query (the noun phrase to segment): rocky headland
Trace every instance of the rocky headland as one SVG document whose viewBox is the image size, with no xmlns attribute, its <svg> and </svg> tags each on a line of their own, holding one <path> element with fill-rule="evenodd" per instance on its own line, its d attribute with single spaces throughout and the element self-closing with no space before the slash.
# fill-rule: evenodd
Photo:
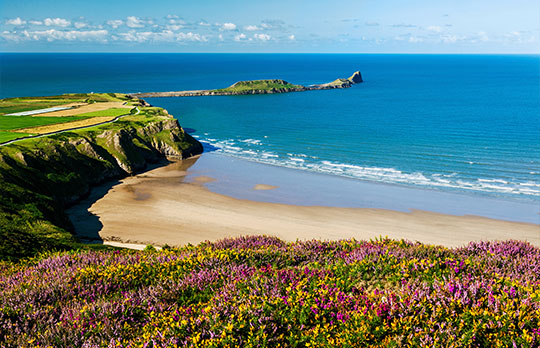
<svg viewBox="0 0 540 348">
<path fill-rule="evenodd" d="M 66 132 L 42 138 L 20 140 L 14 143 L 0 148 L 0 238 L 2 242 L 0 246 L 0 259 L 16 259 L 47 250 L 76 248 L 76 239 L 72 233 L 73 227 L 64 210 L 88 194 L 91 188 L 106 181 L 124 178 L 145 169 L 148 164 L 156 163 L 170 157 L 185 158 L 202 153 L 203 149 L 202 145 L 183 130 L 177 121 L 163 109 L 150 106 L 140 99 L 141 114 L 128 116 L 117 122 L 80 130 Z"/>
<path fill-rule="evenodd" d="M 170 91 L 166 92 L 154 92 L 138 93 L 130 94 L 134 97 L 183 97 L 206 96 L 222 96 L 241 95 L 264 94 L 269 94 L 297 92 L 317 90 L 336 89 L 350 88 L 355 84 L 362 83 L 363 81 L 360 71 L 356 71 L 350 78 L 340 78 L 328 83 L 319 84 L 315 84 L 307 86 L 292 84 L 286 81 L 279 79 L 258 80 L 240 81 L 226 88 L 221 89 L 203 90 Z"/>
</svg>

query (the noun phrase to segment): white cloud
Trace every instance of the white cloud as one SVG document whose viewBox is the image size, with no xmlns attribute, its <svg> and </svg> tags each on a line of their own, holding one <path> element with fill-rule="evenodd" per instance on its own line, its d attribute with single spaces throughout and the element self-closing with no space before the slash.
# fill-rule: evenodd
<svg viewBox="0 0 540 348">
<path fill-rule="evenodd" d="M 169 30 L 164 30 L 160 32 L 138 32 L 134 30 L 130 30 L 129 32 L 125 33 L 120 33 L 114 36 L 114 39 L 126 41 L 131 42 L 145 42 L 149 41 L 154 42 L 166 42 L 185 41 L 202 42 L 206 42 L 207 38 L 197 33 L 190 32 L 186 33 L 181 32 L 179 33 L 175 33 Z"/>
<path fill-rule="evenodd" d="M 221 33 L 220 35 L 219 33 L 218 38 L 220 41 L 224 41 L 223 35 Z"/>
<path fill-rule="evenodd" d="M 187 23 L 184 20 L 180 19 L 170 19 L 168 20 L 169 24 L 174 25 L 184 25 Z"/>
<path fill-rule="evenodd" d="M 268 30 L 287 31 L 287 29 L 285 25 L 285 22 L 281 20 L 264 20 L 261 24 L 260 26 L 264 29 Z"/>
<path fill-rule="evenodd" d="M 34 20 L 30 20 L 29 23 L 33 25 L 43 25 L 43 22 L 42 21 Z"/>
<path fill-rule="evenodd" d="M 126 20 L 126 25 L 131 28 L 140 28 L 144 27 L 144 21 L 134 16 L 128 16 Z"/>
<path fill-rule="evenodd" d="M 537 42 L 537 40 L 533 33 L 529 31 L 512 31 L 503 35 L 503 41 L 515 43 L 532 43 Z"/>
<path fill-rule="evenodd" d="M 476 38 L 477 40 L 481 42 L 485 42 L 489 41 L 489 38 L 486 32 L 482 31 L 481 31 L 477 33 Z"/>
<path fill-rule="evenodd" d="M 193 41 L 204 42 L 208 41 L 206 37 L 201 35 L 197 33 L 187 32 L 189 33 L 178 33 L 176 36 L 177 41 Z"/>
<path fill-rule="evenodd" d="M 47 18 L 44 20 L 44 24 L 47 26 L 51 26 L 66 27 L 70 25 L 71 23 L 70 21 L 62 18 Z"/>
<path fill-rule="evenodd" d="M 174 25 L 169 25 L 165 26 L 168 27 L 166 28 L 173 31 L 177 31 L 184 28 L 184 26 L 182 25 L 172 24 Z"/>
<path fill-rule="evenodd" d="M 210 23 L 203 21 L 201 21 L 197 24 L 200 26 L 210 26 Z"/>
<path fill-rule="evenodd" d="M 237 27 L 236 24 L 232 23 L 224 23 L 221 28 L 223 30 L 236 30 Z"/>
<path fill-rule="evenodd" d="M 408 40 L 408 42 L 413 43 L 417 43 L 422 42 L 425 40 L 422 38 L 414 36 L 410 36 Z"/>
<path fill-rule="evenodd" d="M 88 26 L 88 24 L 84 22 L 75 22 L 74 24 L 75 28 L 80 29 Z"/>
<path fill-rule="evenodd" d="M 17 18 L 6 20 L 6 24 L 11 25 L 20 26 L 26 24 L 26 21 L 21 19 L 22 18 L 18 17 Z"/>
<path fill-rule="evenodd" d="M 241 33 L 237 35 L 234 38 L 235 41 L 242 41 L 246 39 L 247 38 L 245 34 L 243 33 Z"/>
<path fill-rule="evenodd" d="M 115 29 L 122 25 L 123 25 L 123 21 L 121 20 L 109 20 L 105 23 Z"/>
<path fill-rule="evenodd" d="M 260 30 L 262 29 L 255 25 L 248 25 L 243 28 L 247 31 L 255 31 Z"/>
<path fill-rule="evenodd" d="M 289 40 L 294 41 L 295 39 L 295 35 L 290 35 L 288 36 Z"/>
<path fill-rule="evenodd" d="M 429 26 L 428 25 L 427 30 L 432 32 L 439 33 L 443 30 L 442 29 L 440 26 Z"/>
<path fill-rule="evenodd" d="M 441 42 L 446 43 L 456 43 L 459 39 L 459 37 L 455 35 L 451 34 L 447 34 L 445 35 L 441 35 L 440 40 L 441 38 Z"/>
<path fill-rule="evenodd" d="M 108 31 L 106 30 L 89 30 L 85 31 L 69 30 L 68 31 L 53 29 L 47 29 L 49 30 L 35 31 L 29 31 L 25 30 L 21 32 L 3 32 L 1 36 L 8 40 L 16 41 L 29 40 L 38 41 L 45 40 L 50 42 L 55 41 L 94 41 L 103 42 L 107 41 Z"/>
<path fill-rule="evenodd" d="M 266 34 L 254 34 L 253 36 L 256 40 L 263 41 L 267 41 L 271 39 L 271 36 Z"/>
</svg>

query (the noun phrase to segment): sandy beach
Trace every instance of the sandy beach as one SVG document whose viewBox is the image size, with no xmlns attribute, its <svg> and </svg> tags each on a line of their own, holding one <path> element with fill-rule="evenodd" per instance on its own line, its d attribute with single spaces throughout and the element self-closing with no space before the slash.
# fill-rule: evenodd
<svg viewBox="0 0 540 348">
<path fill-rule="evenodd" d="M 350 238 L 369 239 L 384 236 L 452 247 L 463 245 L 471 241 L 516 239 L 528 241 L 540 247 L 540 225 L 528 223 L 512 222 L 476 216 L 457 216 L 418 210 L 407 212 L 368 208 L 348 208 L 317 206 L 304 206 L 256 201 L 235 198 L 210 191 L 205 185 L 215 182 L 215 178 L 194 173 L 190 176 L 189 168 L 195 160 L 187 160 L 151 170 L 139 175 L 127 178 L 113 185 L 108 185 L 95 190 L 89 198 L 68 211 L 77 232 L 83 238 L 130 244 L 177 245 L 194 244 L 207 240 L 217 240 L 228 237 L 259 234 L 272 235 L 288 241 L 311 239 L 333 240 Z M 270 192 L 275 191 L 270 183 L 261 182 L 250 189 Z"/>
</svg>

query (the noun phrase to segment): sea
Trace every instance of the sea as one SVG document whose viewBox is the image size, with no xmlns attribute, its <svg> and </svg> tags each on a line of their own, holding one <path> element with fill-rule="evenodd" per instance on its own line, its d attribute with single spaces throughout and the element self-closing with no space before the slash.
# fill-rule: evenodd
<svg viewBox="0 0 540 348">
<path fill-rule="evenodd" d="M 265 95 L 170 98 L 147 98 L 148 103 L 168 109 L 188 132 L 204 144 L 206 152 L 268 165 L 374 183 L 523 202 L 540 206 L 540 55 L 338 54 L 118 54 L 82 53 L 28 54 L 4 53 L 0 56 L 0 97 L 52 95 L 69 92 L 150 92 L 222 88 L 241 80 L 281 78 L 291 83 L 307 85 L 348 77 L 356 71 L 361 71 L 364 82 L 344 89 Z"/>
</svg>

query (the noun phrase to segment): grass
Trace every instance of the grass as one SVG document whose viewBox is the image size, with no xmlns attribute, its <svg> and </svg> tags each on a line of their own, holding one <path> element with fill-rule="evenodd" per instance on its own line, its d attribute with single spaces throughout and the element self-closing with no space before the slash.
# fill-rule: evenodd
<svg viewBox="0 0 540 348">
<path fill-rule="evenodd" d="M 40 126 L 56 124 L 77 121 L 89 117 L 81 116 L 58 117 L 30 116 L 0 116 L 0 131 L 23 129 L 36 127 Z"/>
<path fill-rule="evenodd" d="M 52 98 L 53 97 L 29 97 L 9 98 L 0 100 L 0 115 L 1 115 L 34 110 L 47 108 L 78 102 L 83 102 L 87 96 L 86 94 L 76 94 L 72 95 L 63 95 Z"/>
<path fill-rule="evenodd" d="M 103 116 L 99 117 L 95 117 L 85 118 L 81 120 L 70 122 L 48 125 L 21 129 L 20 132 L 32 133 L 39 134 L 43 134 L 61 131 L 76 128 L 93 126 L 104 122 L 108 122 L 114 120 L 116 116 Z"/>
<path fill-rule="evenodd" d="M 0 131 L 0 143 L 6 142 L 11 140 L 27 136 L 31 135 L 33 134 L 25 133 L 16 133 L 12 132 Z"/>
<path fill-rule="evenodd" d="M 53 107 L 73 103 L 81 102 L 91 103 L 98 102 L 131 101 L 130 97 L 125 94 L 115 93 L 103 93 L 93 94 L 80 93 L 76 94 L 65 94 L 58 96 L 23 97 L 0 99 L 0 115 L 22 112 Z"/>
<path fill-rule="evenodd" d="M 123 115 L 128 114 L 130 113 L 130 109 L 126 108 L 112 108 L 110 109 L 97 111 L 80 114 L 76 115 L 78 116 L 85 117 L 96 117 L 111 116 L 115 117 Z"/>
<path fill-rule="evenodd" d="M 302 88 L 302 86 L 289 83 L 285 81 L 281 80 L 254 80 L 250 81 L 242 81 L 238 82 L 227 88 L 214 90 L 214 91 L 219 92 L 243 92 L 257 90 L 263 90 L 284 89 L 288 90 L 291 89 Z"/>
<path fill-rule="evenodd" d="M 72 126 L 66 124 L 97 117 L 94 123 L 104 122 L 103 117 L 115 117 L 130 113 L 130 109 L 126 108 L 112 108 L 104 110 L 89 112 L 73 116 L 54 117 L 46 116 L 6 116 L 5 114 L 42 109 L 76 102 L 97 103 L 134 101 L 130 97 L 124 94 L 112 93 L 104 94 L 66 94 L 58 96 L 46 97 L 29 97 L 9 98 L 0 100 L 0 143 L 21 137 L 30 133 L 42 133 L 46 131 L 39 131 L 33 132 L 33 128 L 55 125 L 60 125 L 53 130 L 61 130 L 78 126 L 79 122 Z M 15 134 L 5 131 L 14 131 L 21 130 L 26 134 Z M 84 125 L 92 125 L 86 121 Z"/>
</svg>

